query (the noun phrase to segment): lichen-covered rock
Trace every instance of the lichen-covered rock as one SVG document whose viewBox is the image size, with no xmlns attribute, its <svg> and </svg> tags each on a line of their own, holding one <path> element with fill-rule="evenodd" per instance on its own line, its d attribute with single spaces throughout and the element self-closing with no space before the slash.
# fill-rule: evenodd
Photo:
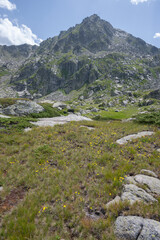
<svg viewBox="0 0 160 240">
<path fill-rule="evenodd" d="M 160 195 L 160 180 L 157 178 L 148 176 L 141 174 L 137 175 L 134 178 L 137 183 L 146 185 L 152 193 L 154 193 Z"/>
<path fill-rule="evenodd" d="M 3 113 L 8 115 L 21 116 L 27 115 L 33 113 L 39 113 L 45 110 L 44 109 L 44 108 L 38 104 L 32 101 L 24 100 L 17 100 L 15 104 L 9 106 L 3 109 Z"/>
<path fill-rule="evenodd" d="M 142 229 L 144 220 L 140 217 L 130 216 L 125 217 L 121 216 L 119 217 L 118 217 L 115 223 L 115 234 L 119 239 L 128 240 L 137 240 L 138 236 Z"/>
<path fill-rule="evenodd" d="M 151 176 L 157 178 L 158 176 L 152 171 L 144 169 L 142 169 L 140 173 L 144 174 L 145 175 Z"/>
<path fill-rule="evenodd" d="M 118 196 L 115 197 L 115 198 L 106 204 L 106 208 L 111 208 L 109 207 L 119 203 L 121 200 L 122 199 Z"/>
<path fill-rule="evenodd" d="M 158 222 L 154 220 L 148 219 L 144 219 L 140 217 L 134 216 L 129 216 L 123 217 L 125 216 L 122 216 L 118 217 L 115 223 L 115 235 L 116 235 L 118 239 L 127 240 L 160 240 L 160 222 Z"/>
<path fill-rule="evenodd" d="M 124 185 L 123 192 L 121 198 L 122 201 L 125 201 L 126 200 L 130 202 L 130 204 L 133 204 L 138 201 L 149 202 L 153 202 L 157 201 L 156 199 L 144 190 L 141 188 L 140 188 L 133 184 L 126 184 L 128 185 Z"/>
<path fill-rule="evenodd" d="M 134 177 L 130 176 L 126 177 L 125 177 L 124 181 L 126 182 L 124 183 L 131 184 L 135 184 L 136 185 L 137 184 L 135 180 L 134 181 Z"/>
</svg>

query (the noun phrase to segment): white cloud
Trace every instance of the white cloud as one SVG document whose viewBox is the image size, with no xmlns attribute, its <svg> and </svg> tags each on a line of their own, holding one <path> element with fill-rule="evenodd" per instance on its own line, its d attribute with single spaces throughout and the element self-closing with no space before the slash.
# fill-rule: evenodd
<svg viewBox="0 0 160 240">
<path fill-rule="evenodd" d="M 30 28 L 29 28 L 25 25 L 17 26 L 19 25 L 13 25 L 13 23 L 7 18 L 3 18 L 5 19 L 0 18 L 0 45 L 18 45 L 28 43 L 26 44 L 36 45 L 34 44 L 38 45 L 42 40 L 38 38 L 35 34 L 33 34 Z"/>
<path fill-rule="evenodd" d="M 12 3 L 8 0 L 0 0 L 0 8 L 4 8 L 11 11 L 16 9 L 16 5 Z"/>
<path fill-rule="evenodd" d="M 155 33 L 154 38 L 160 38 L 160 33 Z"/>
<path fill-rule="evenodd" d="M 147 2 L 150 0 L 131 0 L 131 3 L 137 5 L 140 3 Z"/>
</svg>

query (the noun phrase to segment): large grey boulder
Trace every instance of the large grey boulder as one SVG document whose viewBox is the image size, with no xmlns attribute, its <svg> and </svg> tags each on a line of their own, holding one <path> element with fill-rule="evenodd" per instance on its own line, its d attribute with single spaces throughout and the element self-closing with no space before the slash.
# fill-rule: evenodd
<svg viewBox="0 0 160 240">
<path fill-rule="evenodd" d="M 128 185 L 124 185 L 123 190 L 122 197 L 121 195 L 121 200 L 124 201 L 126 200 L 130 202 L 130 204 L 133 204 L 138 201 L 149 202 L 153 202 L 157 201 L 156 199 L 144 190 L 141 188 L 140 188 L 133 184 L 126 184 Z"/>
<path fill-rule="evenodd" d="M 44 108 L 38 104 L 32 101 L 24 100 L 17 100 L 15 104 L 9 106 L 3 109 L 3 113 L 8 115 L 21 116 L 27 115 L 33 113 L 39 113 L 45 110 L 44 109 Z"/>
<path fill-rule="evenodd" d="M 148 219 L 144 219 L 140 217 L 133 216 L 129 216 L 123 217 L 125 216 L 122 216 L 118 217 L 115 223 L 115 235 L 119 238 L 117 239 L 128 240 L 160 240 L 160 222 L 158 222 L 154 220 Z"/>
<path fill-rule="evenodd" d="M 53 104 L 53 108 L 55 108 L 62 109 L 67 108 L 67 104 L 66 104 L 62 102 L 56 102 Z"/>
<path fill-rule="evenodd" d="M 117 239 L 130 240 L 137 240 L 138 238 L 138 236 L 142 229 L 144 220 L 140 217 L 129 216 L 125 217 L 121 216 L 119 217 L 118 217 L 115 223 L 115 235 L 119 238 Z"/>
<path fill-rule="evenodd" d="M 134 178 L 134 179 L 137 183 L 146 185 L 152 193 L 154 193 L 160 195 L 160 180 L 154 177 L 147 176 L 142 174 L 138 174 L 140 175 L 136 175 Z"/>
</svg>

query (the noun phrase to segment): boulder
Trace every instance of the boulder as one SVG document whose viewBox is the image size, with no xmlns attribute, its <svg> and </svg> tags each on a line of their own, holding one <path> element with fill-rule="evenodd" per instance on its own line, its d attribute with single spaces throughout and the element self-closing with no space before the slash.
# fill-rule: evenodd
<svg viewBox="0 0 160 240">
<path fill-rule="evenodd" d="M 118 196 L 115 197 L 115 198 L 106 204 L 106 208 L 109 208 L 114 205 L 119 203 L 121 200 L 122 199 Z"/>
<path fill-rule="evenodd" d="M 136 175 L 134 178 L 137 183 L 146 185 L 152 193 L 154 193 L 160 195 L 160 180 L 154 177 L 147 176 L 142 174 L 138 174 L 140 175 Z"/>
<path fill-rule="evenodd" d="M 138 201 L 149 202 L 156 202 L 157 200 L 152 196 L 144 190 L 141 188 L 140 188 L 133 184 L 126 184 L 128 185 L 124 185 L 123 190 L 122 197 L 121 195 L 121 200 L 124 201 L 126 200 L 130 202 L 130 204 L 133 204 Z"/>
<path fill-rule="evenodd" d="M 144 169 L 142 169 L 140 173 L 144 174 L 145 175 L 151 176 L 157 178 L 159 177 L 152 171 Z"/>
<path fill-rule="evenodd" d="M 142 217 L 132 216 L 122 216 L 118 217 L 115 223 L 115 235 L 119 238 L 117 239 L 128 240 L 160 240 L 160 222 L 154 220 L 148 219 L 143 219 Z"/>
<path fill-rule="evenodd" d="M 140 232 L 141 232 L 143 225 L 144 219 L 140 217 L 130 216 L 125 217 L 121 216 L 117 218 L 115 224 L 115 234 L 119 239 L 128 240 L 137 240 Z"/>
<path fill-rule="evenodd" d="M 63 109 L 67 108 L 67 104 L 66 104 L 62 102 L 57 102 L 55 103 L 54 103 L 52 107 L 54 108 Z"/>
<path fill-rule="evenodd" d="M 135 180 L 134 181 L 134 177 L 130 176 L 126 177 L 125 177 L 124 181 L 126 182 L 124 183 L 131 184 L 135 184 L 136 185 L 137 184 Z"/>
<path fill-rule="evenodd" d="M 32 101 L 24 100 L 17 100 L 15 104 L 9 106 L 3 109 L 3 113 L 8 115 L 21 116 L 27 115 L 33 113 L 39 113 L 45 110 L 44 109 L 44 108 L 38 104 Z"/>
<path fill-rule="evenodd" d="M 99 112 L 99 109 L 95 108 L 91 109 L 91 112 Z"/>
</svg>

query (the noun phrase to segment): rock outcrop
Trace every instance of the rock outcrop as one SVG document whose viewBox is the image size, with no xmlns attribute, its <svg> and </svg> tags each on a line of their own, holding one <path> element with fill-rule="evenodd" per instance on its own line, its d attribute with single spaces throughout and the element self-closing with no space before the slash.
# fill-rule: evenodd
<svg viewBox="0 0 160 240">
<path fill-rule="evenodd" d="M 140 175 L 126 177 L 124 182 L 125 182 L 121 196 L 121 197 L 118 196 L 106 205 L 107 209 L 111 207 L 116 204 L 119 204 L 120 202 L 127 201 L 131 204 L 141 201 L 145 203 L 150 203 L 157 202 L 157 199 L 154 197 L 160 195 L 160 181 L 157 176 L 153 171 L 142 169 L 143 174 L 138 174 Z M 116 219 L 115 226 L 115 234 L 119 240 L 160 240 L 160 222 L 150 219 L 145 219 L 141 217 L 133 216 L 120 216 Z M 145 190 L 135 184 L 141 184 L 142 187 L 145 186 Z M 142 175 L 146 173 L 147 175 Z M 148 175 L 149 173 L 152 177 Z"/>
<path fill-rule="evenodd" d="M 33 113 L 39 113 L 45 110 L 44 109 L 44 108 L 38 104 L 32 101 L 22 100 L 17 100 L 16 103 L 11 105 L 7 107 L 2 109 L 3 114 L 17 116 L 23 116 Z"/>
<path fill-rule="evenodd" d="M 15 96 L 16 91 L 19 97 L 35 98 L 39 98 L 55 92 L 61 90 L 68 94 L 73 90 L 77 90 L 86 85 L 86 90 L 83 95 L 86 99 L 105 89 L 108 95 L 115 96 L 122 95 L 130 89 L 132 96 L 132 91 L 139 89 L 154 89 L 160 86 L 159 64 L 160 60 L 160 50 L 139 38 L 137 38 L 126 32 L 115 28 L 108 22 L 101 19 L 96 15 L 92 15 L 75 26 L 70 28 L 66 31 L 62 31 L 58 36 L 48 39 L 42 42 L 39 47 L 26 45 L 18 46 L 0 46 L 0 87 L 3 82 L 3 91 L 0 91 L 5 96 L 5 90 L 7 87 L 7 93 Z M 125 106 L 129 103 L 128 99 L 124 99 L 121 104 Z M 8 89 L 12 87 L 13 92 Z M 99 83 L 95 84 L 97 80 Z M 55 97 L 54 93 L 52 96 Z"/>
<path fill-rule="evenodd" d="M 159 240 L 160 238 L 160 222 L 150 219 L 145 219 L 140 217 L 134 216 L 129 216 L 123 217 L 125 216 L 121 216 L 119 217 L 118 217 L 115 223 L 115 235 L 116 235 L 118 239 L 125 240 Z"/>
</svg>

